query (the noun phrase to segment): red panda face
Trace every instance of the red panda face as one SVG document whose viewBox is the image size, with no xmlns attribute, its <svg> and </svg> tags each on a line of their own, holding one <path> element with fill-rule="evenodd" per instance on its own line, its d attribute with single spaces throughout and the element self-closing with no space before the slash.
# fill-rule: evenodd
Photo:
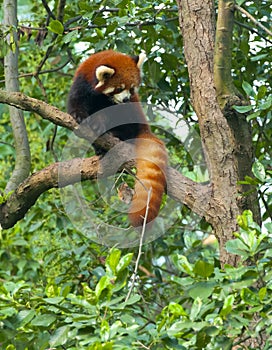
<svg viewBox="0 0 272 350">
<path fill-rule="evenodd" d="M 91 84 L 94 90 L 99 93 L 109 96 L 116 104 L 132 101 L 134 96 L 137 92 L 141 78 L 141 67 L 145 59 L 145 54 L 141 54 L 135 58 L 130 56 L 109 50 L 107 50 L 93 55 L 83 63 L 78 69 L 76 75 L 83 74 Z"/>
</svg>

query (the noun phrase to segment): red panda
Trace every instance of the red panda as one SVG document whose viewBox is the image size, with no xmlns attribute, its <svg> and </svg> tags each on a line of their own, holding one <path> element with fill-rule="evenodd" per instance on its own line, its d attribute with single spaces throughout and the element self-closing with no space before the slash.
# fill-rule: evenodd
<svg viewBox="0 0 272 350">
<path fill-rule="evenodd" d="M 79 123 L 95 113 L 108 107 L 125 103 L 125 107 L 119 115 L 110 111 L 99 115 L 98 125 L 90 125 L 94 129 L 109 132 L 120 139 L 125 141 L 131 139 L 135 140 L 136 165 L 137 171 L 134 192 L 128 214 L 130 222 L 134 227 L 142 226 L 147 212 L 147 223 L 155 219 L 159 212 L 163 194 L 166 188 L 166 170 L 168 159 L 164 143 L 155 136 L 151 131 L 143 111 L 139 104 L 129 102 L 140 102 L 137 92 L 141 79 L 141 67 L 145 59 L 144 53 L 134 57 L 110 50 L 106 50 L 92 55 L 80 64 L 75 74 L 68 98 L 68 112 Z M 106 153 L 99 148 L 95 147 L 96 154 Z M 119 119 L 117 124 L 111 123 Z M 148 198 L 149 204 L 147 211 Z"/>
</svg>

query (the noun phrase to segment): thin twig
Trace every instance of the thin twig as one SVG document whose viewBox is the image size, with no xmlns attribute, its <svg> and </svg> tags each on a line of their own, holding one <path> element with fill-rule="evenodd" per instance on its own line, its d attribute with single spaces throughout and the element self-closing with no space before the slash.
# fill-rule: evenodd
<svg viewBox="0 0 272 350">
<path fill-rule="evenodd" d="M 0 144 L 3 144 L 8 146 L 14 149 L 15 149 L 14 145 L 11 144 L 7 142 L 1 141 L 0 140 Z"/>
<path fill-rule="evenodd" d="M 130 298 L 132 291 L 135 285 L 136 278 L 138 270 L 140 259 L 142 252 L 143 241 L 146 228 L 148 213 L 149 209 L 150 197 L 151 199 L 152 188 L 150 188 L 147 193 L 147 196 L 146 209 L 143 224 L 142 230 L 140 238 L 138 253 L 135 265 L 134 271 L 131 278 L 131 285 L 128 293 L 126 297 L 125 302 Z"/>
<path fill-rule="evenodd" d="M 269 35 L 272 36 L 272 31 L 271 31 L 267 28 L 264 26 L 254 18 L 251 14 L 241 7 L 239 5 L 235 4 L 234 7 L 236 9 L 242 13 L 252 21 L 255 25 L 259 27 L 263 30 Z"/>
<path fill-rule="evenodd" d="M 270 40 L 264 35 L 260 33 L 261 32 L 244 23 L 240 22 L 236 20 L 234 20 L 234 22 L 235 24 L 244 28 L 255 34 L 256 34 L 265 40 L 269 43 L 272 44 L 272 40 Z"/>
<path fill-rule="evenodd" d="M 144 344 L 139 341 L 138 341 L 135 343 L 139 345 L 144 349 L 150 350 L 150 347 L 145 346 Z"/>
<path fill-rule="evenodd" d="M 55 15 L 54 15 L 46 1 L 47 0 L 42 0 L 42 3 L 45 9 L 48 14 L 49 18 L 51 17 L 55 20 L 56 19 Z"/>
</svg>

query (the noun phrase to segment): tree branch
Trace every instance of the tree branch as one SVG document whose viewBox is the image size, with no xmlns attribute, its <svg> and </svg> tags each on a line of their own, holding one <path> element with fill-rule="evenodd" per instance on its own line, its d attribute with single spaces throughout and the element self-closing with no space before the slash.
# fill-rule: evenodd
<svg viewBox="0 0 272 350">
<path fill-rule="evenodd" d="M 256 34 L 268 42 L 268 43 L 272 44 L 272 41 L 269 39 L 259 31 L 246 24 L 236 20 L 234 20 L 234 23 L 237 25 L 242 27 L 255 34 Z"/>
<path fill-rule="evenodd" d="M 52 188 L 56 188 L 66 186 L 73 183 L 90 179 L 95 179 L 97 175 L 99 160 L 98 156 L 87 159 L 76 159 L 59 163 L 55 163 L 32 175 L 22 183 L 0 208 L 0 222 L 3 228 L 11 227 L 24 216 L 27 211 L 35 202 L 42 193 Z M 0 89 L 0 103 L 4 103 L 15 106 L 19 108 L 37 113 L 43 118 L 61 126 L 76 132 L 78 136 L 93 141 L 92 131 L 88 127 L 80 128 L 76 122 L 69 114 L 59 111 L 58 109 L 39 100 L 31 98 L 21 93 L 8 93 Z M 181 174 L 176 170 L 172 168 L 168 168 L 168 184 L 167 193 L 175 200 L 185 204 L 196 213 L 201 216 L 206 216 L 209 204 L 209 200 L 211 192 L 211 188 L 194 182 Z M 113 163 L 123 164 L 123 159 L 129 159 L 129 155 L 134 154 L 133 145 L 123 142 L 115 151 L 114 158 L 109 162 L 102 162 L 103 169 L 99 167 L 99 174 L 103 174 L 107 175 L 112 174 L 112 169 L 116 168 Z M 112 148 L 121 141 L 116 138 L 107 134 L 100 136 L 96 143 L 97 145 L 106 150 Z M 59 173 L 59 169 L 61 169 L 61 180 L 66 179 L 60 182 Z"/>
<path fill-rule="evenodd" d="M 245 176 L 252 176 L 253 152 L 251 132 L 250 126 L 246 119 L 246 115 L 237 113 L 232 107 L 236 104 L 248 104 L 249 102 L 240 95 L 234 86 L 231 74 L 232 64 L 232 35 L 234 20 L 234 0 L 219 0 L 218 7 L 214 61 L 214 81 L 217 93 L 217 98 L 221 109 L 226 117 L 232 133 L 234 137 L 235 148 L 235 156 L 237 163 L 237 168 L 238 180 L 244 180 Z M 237 185 L 239 196 L 237 196 L 237 203 L 241 212 L 249 208 L 253 211 L 255 220 L 259 222 L 260 218 L 258 203 L 257 198 L 257 193 L 253 186 L 245 185 Z M 244 193 L 251 193 L 245 196 Z"/>
<path fill-rule="evenodd" d="M 237 261 L 237 257 L 228 255 L 225 250 L 225 242 L 232 238 L 233 233 L 237 228 L 236 218 L 239 213 L 239 209 L 236 201 L 237 189 L 236 185 L 238 180 L 237 171 L 237 163 L 234 154 L 234 139 L 228 124 L 218 104 L 214 84 L 213 64 L 214 54 L 214 45 L 215 35 L 214 20 L 215 14 L 214 1 L 210 0 L 177 0 L 179 8 L 180 21 L 180 25 L 182 32 L 185 56 L 188 67 L 190 81 L 192 102 L 198 118 L 201 137 L 203 148 L 208 169 L 212 188 L 212 195 L 210 199 L 210 206 L 206 218 L 208 222 L 212 224 L 215 234 L 219 241 L 220 249 L 220 257 L 222 266 L 226 263 L 235 265 Z"/>
<path fill-rule="evenodd" d="M 236 4 L 234 5 L 235 9 L 236 9 L 242 13 L 251 20 L 254 24 L 260 28 L 269 35 L 272 36 L 272 31 L 271 31 L 267 28 L 264 26 L 254 18 L 251 14 L 241 7 L 238 5 Z"/>
<path fill-rule="evenodd" d="M 20 109 L 36 113 L 42 117 L 42 118 L 50 121 L 57 125 L 62 126 L 71 130 L 74 130 L 78 128 L 78 124 L 76 122 L 73 117 L 66 113 L 62 112 L 55 107 L 48 104 L 40 100 L 35 99 L 18 92 L 7 92 L 0 89 L 0 103 L 4 103 L 15 107 Z"/>
<path fill-rule="evenodd" d="M 221 108 L 223 110 L 226 104 L 230 103 L 230 99 L 234 99 L 232 105 L 236 104 L 240 104 L 239 98 L 236 95 L 236 91 L 234 87 L 232 78 L 231 74 L 232 60 L 232 35 L 234 19 L 234 0 L 219 0 L 218 7 L 218 13 L 216 31 L 215 45 L 214 56 L 214 82 L 216 89 L 218 101 Z"/>
<path fill-rule="evenodd" d="M 63 187 L 81 180 L 91 179 L 95 179 L 99 165 L 99 158 L 95 156 L 95 157 L 84 159 L 77 158 L 72 160 L 61 163 L 55 163 L 34 174 L 29 177 L 21 184 L 18 187 L 12 195 L 8 197 L 6 202 L 0 206 L 0 225 L 5 229 L 13 227 L 16 222 L 23 218 L 26 213 L 34 204 L 41 194 L 50 189 Z M 61 178 L 61 183 L 59 177 L 60 170 L 62 175 Z"/>
<path fill-rule="evenodd" d="M 131 154 L 132 145 L 124 143 L 115 154 L 116 158 L 111 160 L 110 164 L 103 164 L 103 169 L 102 171 L 100 160 L 98 156 L 83 159 L 77 158 L 67 161 L 55 163 L 33 174 L 29 177 L 21 184 L 17 188 L 6 200 L 0 207 L 0 223 L 2 228 L 6 229 L 14 226 L 16 222 L 23 218 L 26 213 L 35 203 L 41 194 L 53 188 L 61 188 L 81 181 L 97 179 L 98 171 L 100 178 L 103 174 L 110 175 L 115 167 L 113 163 L 120 164 L 120 159 L 124 159 L 124 154 Z M 173 168 L 168 168 L 168 195 L 177 201 L 186 205 L 200 216 L 205 216 L 209 206 L 209 199 L 211 194 L 211 190 L 209 186 L 196 183 L 182 175 Z"/>
<path fill-rule="evenodd" d="M 23 115 L 22 111 L 10 106 L 9 111 L 11 124 L 14 137 L 15 151 L 15 166 L 11 176 L 6 186 L 5 192 L 7 193 L 15 189 L 19 183 L 23 181 L 29 174 L 31 165 L 31 158 L 29 144 Z M 5 86 L 8 94 L 12 91 L 19 91 L 18 70 L 18 40 L 17 33 L 15 29 L 17 25 L 17 11 L 16 2 L 12 0 L 5 0 L 3 4 L 4 16 L 3 24 L 8 27 L 13 28 L 7 38 L 10 48 L 9 52 L 5 55 L 4 60 Z"/>
</svg>

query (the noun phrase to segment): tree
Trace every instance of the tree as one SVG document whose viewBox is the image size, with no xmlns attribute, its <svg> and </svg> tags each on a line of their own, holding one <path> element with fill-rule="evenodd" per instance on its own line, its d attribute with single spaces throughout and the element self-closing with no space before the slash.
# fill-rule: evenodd
<svg viewBox="0 0 272 350">
<path fill-rule="evenodd" d="M 6 347 L 11 341 L 12 332 L 7 322 L 15 321 L 17 340 L 10 344 L 25 347 L 20 327 L 31 329 L 33 348 L 35 343 L 70 348 L 91 344 L 89 349 L 121 347 L 129 340 L 116 329 L 131 324 L 118 316 L 118 310 L 125 306 L 127 320 L 136 314 L 139 324 L 151 325 L 154 333 L 126 330 L 135 346 L 151 348 L 231 348 L 235 343 L 247 346 L 269 346 L 270 338 L 264 330 L 265 322 L 255 313 L 268 307 L 270 298 L 269 287 L 264 276 L 270 264 L 262 261 L 264 249 L 271 249 L 271 243 L 265 233 L 261 234 L 248 209 L 252 212 L 256 222 L 260 225 L 271 216 L 271 200 L 269 196 L 270 156 L 271 101 L 268 80 L 271 69 L 269 65 L 269 30 L 260 23 L 268 16 L 269 4 L 263 0 L 258 6 L 250 2 L 246 11 L 232 1 L 219 1 L 216 15 L 213 1 L 202 1 L 178 1 L 178 10 L 171 1 L 154 7 L 152 3 L 140 4 L 123 1 L 116 6 L 100 7 L 100 3 L 90 5 L 84 2 L 71 5 L 61 1 L 51 9 L 45 1 L 43 10 L 47 17 L 45 22 L 38 16 L 30 26 L 19 23 L 21 57 L 19 63 L 23 73 L 19 76 L 24 94 L 0 91 L 0 102 L 37 114 L 45 120 L 35 119 L 30 113 L 27 125 L 34 169 L 41 169 L 30 176 L 24 172 L 15 187 L 2 178 L 1 183 L 7 192 L 2 197 L 0 221 L 3 228 L 17 227 L 12 231 L 3 231 L 5 237 L 1 254 L 4 262 L 10 258 L 16 260 L 18 283 L 7 284 L 8 276 L 4 276 L 5 325 L 0 340 Z M 159 299 L 151 303 L 150 314 L 145 312 L 143 319 L 137 309 L 141 307 L 138 295 L 131 296 L 125 287 L 132 255 L 128 253 L 121 258 L 121 251 L 113 249 L 105 261 L 87 258 L 89 254 L 97 257 L 104 255 L 101 250 L 72 229 L 66 218 L 57 211 L 58 190 L 54 191 L 54 201 L 45 191 L 77 182 L 79 166 L 82 180 L 96 179 L 99 168 L 99 159 L 95 156 L 55 162 L 69 137 L 65 129 L 74 130 L 80 138 L 91 139 L 88 130 L 84 133 L 70 116 L 56 109 L 55 105 L 63 110 L 73 71 L 80 58 L 89 49 L 82 46 L 85 41 L 96 51 L 106 47 L 116 48 L 121 51 L 138 53 L 142 47 L 149 55 L 144 76 L 143 99 L 171 109 L 182 111 L 187 125 L 200 134 L 210 183 L 200 183 L 191 179 L 192 175 L 204 178 L 206 168 L 202 166 L 197 175 L 190 152 L 171 135 L 171 127 L 165 123 L 162 138 L 171 140 L 167 143 L 170 156 L 182 164 L 183 173 L 169 168 L 168 195 L 205 219 L 192 230 L 194 219 L 187 208 L 183 207 L 177 223 L 169 230 L 171 234 L 152 243 L 152 249 L 140 247 L 146 253 L 141 266 L 142 276 L 150 281 L 139 286 L 134 278 L 132 286 L 140 289 L 146 300 L 152 300 L 151 281 L 154 288 L 163 288 L 164 297 L 160 296 L 163 309 L 154 324 L 151 314 L 158 312 Z M 38 311 L 36 303 L 28 309 L 12 306 L 9 293 L 27 289 L 40 278 L 46 286 L 46 296 L 39 299 L 43 309 Z M 220 253 L 221 273 L 216 266 L 215 251 L 201 251 L 199 233 L 211 232 L 211 227 L 218 239 Z M 68 333 L 78 334 L 75 315 L 78 311 L 86 321 L 86 327 L 96 324 L 100 330 L 99 336 L 91 330 L 93 340 L 79 336 L 78 345 L 68 338 Z M 2 166 L 7 175 L 13 166 L 12 156 L 11 137 L 5 113 L 2 126 L 5 135 L 1 145 L 5 159 Z M 42 231 L 57 234 L 50 251 L 43 245 L 34 253 L 27 243 L 40 234 L 45 235 Z M 20 271 L 19 264 L 24 265 L 8 243 L 10 239 L 12 248 L 22 244 L 22 251 L 33 263 L 33 269 Z M 6 41 L 7 34 L 13 39 L 13 30 L 6 21 L 3 30 L 3 53 L 11 54 L 12 40 Z M 50 150 L 41 162 L 40 156 L 43 146 L 36 140 L 39 130 L 44 130 L 44 141 Z M 115 302 L 117 306 L 104 320 L 91 316 L 94 311 L 102 314 L 104 307 L 110 308 Z M 257 322 L 258 326 L 252 339 L 243 338 L 243 326 L 253 333 L 252 322 Z M 107 136 L 99 141 L 107 148 L 117 145 L 118 141 Z M 230 275 L 238 283 L 233 292 L 222 281 L 231 281 Z M 97 216 L 111 220 L 111 209 L 106 209 Z M 31 274 L 26 288 L 19 283 L 20 277 Z M 90 314 L 80 311 L 80 299 L 87 303 Z M 122 147 L 118 156 L 126 160 L 129 149 Z M 45 223 L 41 224 L 38 203 L 42 203 Z M 96 197 L 94 189 L 89 200 L 99 204 L 102 198 Z M 256 23 L 260 28 L 251 27 L 252 14 L 260 19 Z M 178 16 L 184 48 L 184 58 L 181 52 L 181 38 L 178 31 Z M 73 321 L 67 322 L 57 315 L 60 310 Z M 200 143 L 189 139 L 191 149 L 198 149 Z M 26 233 L 26 240 L 16 242 L 21 231 Z M 39 255 L 46 262 L 44 270 L 37 262 Z M 52 123 L 64 127 L 54 134 Z M 172 291 L 169 274 L 176 274 Z M 135 43 L 128 47 L 124 42 L 135 37 Z M 64 182 L 59 183 L 59 170 L 61 165 Z M 81 276 L 73 284 L 69 279 L 77 274 Z M 19 170 L 22 163 L 17 155 L 15 164 Z M 73 49 L 80 42 L 81 56 Z M 197 160 L 203 162 L 202 153 L 197 150 Z M 63 234 L 72 236 L 62 243 Z M 19 223 L 29 209 L 32 213 Z M 183 292 L 185 297 L 179 296 L 177 285 Z M 81 259 L 86 262 L 87 270 L 82 267 Z M 241 300 L 244 306 L 235 311 Z M 180 237 L 180 228 L 184 230 L 184 238 Z M 86 329 L 81 321 L 78 329 Z M 135 274 L 139 273 L 137 258 Z M 216 302 L 208 301 L 211 294 Z M 20 129 L 26 140 L 26 131 Z M 75 247 L 68 251 L 72 241 Z M 53 278 L 49 277 L 53 265 Z M 60 227 L 55 227 L 55 218 Z M 121 337 L 120 344 L 115 336 Z M 63 86 L 62 93 L 57 86 Z"/>
</svg>

